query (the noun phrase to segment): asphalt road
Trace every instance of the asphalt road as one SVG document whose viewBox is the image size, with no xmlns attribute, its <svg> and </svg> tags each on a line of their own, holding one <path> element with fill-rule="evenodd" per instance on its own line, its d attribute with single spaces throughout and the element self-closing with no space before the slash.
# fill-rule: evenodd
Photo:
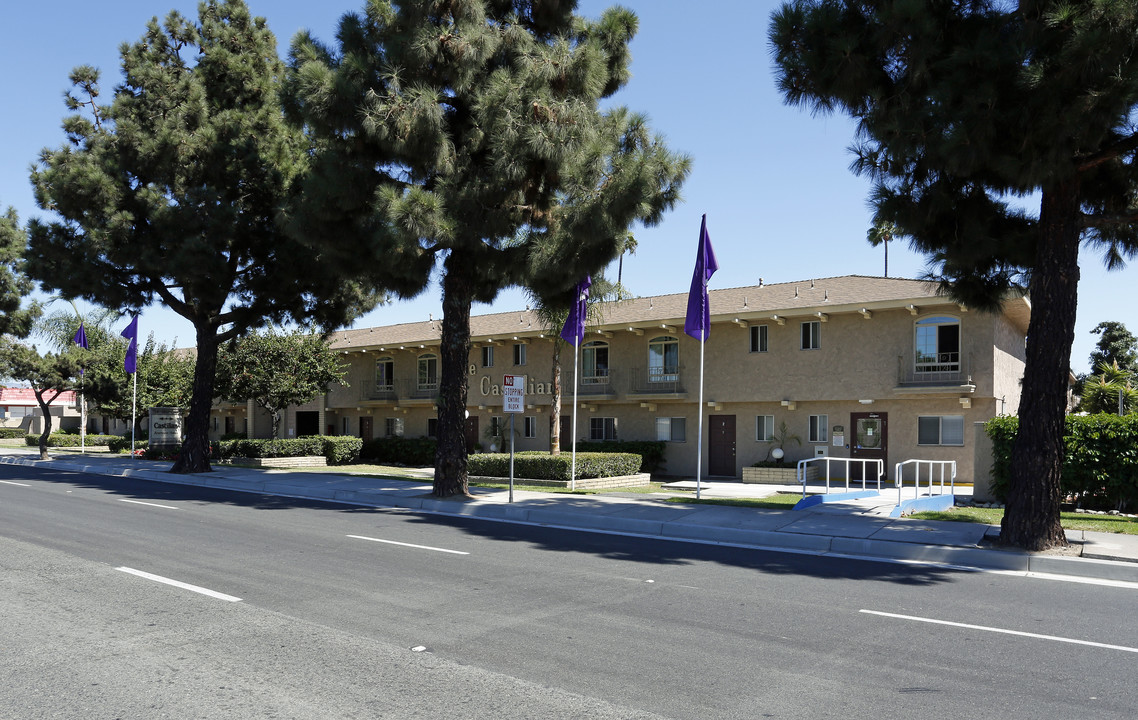
<svg viewBox="0 0 1138 720">
<path fill-rule="evenodd" d="M 1133 718 L 1137 707 L 1138 623 L 1134 589 L 997 574 L 701 545 L 455 519 L 10 466 L 0 469 L 0 718 L 636 718 L 945 718 Z"/>
</svg>

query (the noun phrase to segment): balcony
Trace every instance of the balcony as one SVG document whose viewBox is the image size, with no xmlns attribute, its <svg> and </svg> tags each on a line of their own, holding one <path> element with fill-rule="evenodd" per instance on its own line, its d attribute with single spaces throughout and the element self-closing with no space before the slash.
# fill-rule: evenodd
<svg viewBox="0 0 1138 720">
<path fill-rule="evenodd" d="M 678 397 L 686 395 L 686 390 L 683 382 L 684 372 L 682 367 L 649 367 L 631 369 L 629 393 L 634 395 L 645 396 Z"/>
<path fill-rule="evenodd" d="M 376 385 L 374 379 L 369 379 L 360 383 L 360 400 L 373 402 L 390 403 L 394 404 L 398 401 L 399 397 L 394 384 L 386 385 Z"/>
<path fill-rule="evenodd" d="M 964 356 L 959 353 L 940 353 L 935 355 L 918 355 L 915 361 L 907 361 L 904 356 L 898 356 L 898 382 L 895 391 L 899 393 L 948 393 L 975 392 L 975 385 L 972 380 L 972 359 L 970 355 Z"/>
<path fill-rule="evenodd" d="M 431 382 L 420 382 L 416 380 L 403 380 L 398 383 L 399 397 L 405 402 L 416 404 L 434 404 L 439 398 L 439 384 L 436 376 Z"/>
</svg>

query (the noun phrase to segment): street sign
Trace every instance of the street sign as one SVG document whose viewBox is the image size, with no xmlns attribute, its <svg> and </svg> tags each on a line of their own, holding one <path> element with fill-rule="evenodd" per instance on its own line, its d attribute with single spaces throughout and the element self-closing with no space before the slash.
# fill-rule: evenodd
<svg viewBox="0 0 1138 720">
<path fill-rule="evenodd" d="M 519 375 L 505 375 L 503 381 L 502 387 L 503 397 L 503 409 L 505 413 L 523 413 L 525 402 L 525 376 Z"/>
</svg>

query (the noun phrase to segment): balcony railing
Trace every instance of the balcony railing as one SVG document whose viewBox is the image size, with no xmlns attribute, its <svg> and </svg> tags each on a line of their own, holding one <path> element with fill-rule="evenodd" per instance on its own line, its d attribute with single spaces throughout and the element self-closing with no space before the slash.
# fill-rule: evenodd
<svg viewBox="0 0 1138 720">
<path fill-rule="evenodd" d="M 682 394 L 686 392 L 683 381 L 685 371 L 680 367 L 651 367 L 647 368 L 635 368 L 631 372 L 630 392 L 636 394 Z"/>
<path fill-rule="evenodd" d="M 439 395 L 439 385 L 437 377 L 432 382 L 420 382 L 417 380 L 406 380 L 399 383 L 400 396 L 412 400 L 436 400 Z"/>
<path fill-rule="evenodd" d="M 373 401 L 396 402 L 399 397 L 394 384 L 384 385 L 377 385 L 373 379 L 369 379 L 360 383 L 360 399 L 364 401 Z"/>
<path fill-rule="evenodd" d="M 915 361 L 907 363 L 904 356 L 898 356 L 900 386 L 928 387 L 971 384 L 971 355 L 963 357 L 960 353 L 940 353 L 935 355 L 918 355 Z"/>
<path fill-rule="evenodd" d="M 577 388 L 578 397 L 611 397 L 616 395 L 620 378 L 618 371 L 607 369 L 592 375 L 582 375 L 580 383 Z M 563 367 L 562 374 L 562 382 L 563 392 L 572 395 L 573 391 L 573 374 L 570 369 L 567 373 Z"/>
</svg>

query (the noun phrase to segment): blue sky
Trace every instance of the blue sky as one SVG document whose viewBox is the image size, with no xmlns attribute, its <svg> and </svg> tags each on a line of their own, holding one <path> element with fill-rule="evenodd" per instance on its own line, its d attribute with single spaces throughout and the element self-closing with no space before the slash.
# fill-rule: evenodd
<svg viewBox="0 0 1138 720">
<path fill-rule="evenodd" d="M 640 18 L 640 31 L 633 43 L 633 79 L 615 100 L 649 116 L 653 128 L 664 135 L 672 148 L 693 156 L 693 171 L 684 188 L 684 200 L 656 227 L 634 229 L 640 249 L 624 262 L 623 280 L 632 292 L 642 296 L 686 292 L 691 277 L 701 216 L 704 212 L 721 268 L 709 284 L 714 288 L 803 280 L 849 274 L 881 275 L 884 253 L 864 241 L 871 215 L 867 203 L 868 183 L 848 172 L 853 125 L 845 116 L 812 116 L 809 111 L 784 105 L 775 87 L 767 40 L 770 13 L 780 4 L 767 0 L 717 0 L 704 6 L 685 0 L 625 0 Z M 66 113 L 62 101 L 70 69 L 84 63 L 101 68 L 105 94 L 119 80 L 118 44 L 138 40 L 148 19 L 175 9 L 195 18 L 197 3 L 183 0 L 117 0 L 111 3 L 42 0 L 34 3 L 11 3 L 2 11 L 7 34 L 0 46 L 2 96 L 10 99 L 0 118 L 0 207 L 15 206 L 22 220 L 39 215 L 28 179 L 28 168 L 42 148 L 58 146 L 64 138 L 59 123 Z M 1102 320 L 1119 320 L 1138 335 L 1138 305 L 1131 303 L 1133 270 L 1106 273 L 1097 254 L 1084 251 L 1073 370 L 1084 371 L 1096 338 L 1088 331 Z M 293 35 L 303 27 L 329 43 L 340 15 L 363 8 L 363 0 L 314 3 L 295 0 L 247 0 L 253 12 L 266 17 L 284 53 Z M 420 297 L 380 308 L 358 320 L 357 327 L 417 321 L 441 316 L 438 284 L 434 284 Z M 180 346 L 193 344 L 192 326 L 172 312 L 156 306 L 143 312 L 139 330 Z M 918 277 L 925 261 L 899 242 L 889 249 L 889 276 Z M 527 303 L 521 291 L 504 291 L 492 306 L 475 306 L 474 313 L 521 309 Z M 581 0 L 579 12 L 594 18 L 612 2 Z"/>
</svg>

